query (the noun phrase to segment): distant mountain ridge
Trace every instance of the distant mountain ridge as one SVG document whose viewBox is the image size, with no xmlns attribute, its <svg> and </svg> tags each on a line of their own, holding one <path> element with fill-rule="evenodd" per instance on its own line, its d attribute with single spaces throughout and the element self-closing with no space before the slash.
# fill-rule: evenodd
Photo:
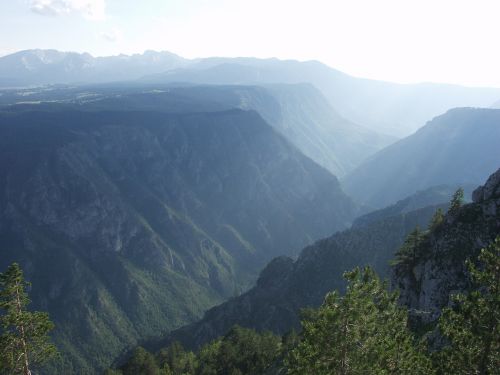
<svg viewBox="0 0 500 375">
<path fill-rule="evenodd" d="M 311 83 L 322 92 L 336 111 L 342 116 L 369 129 L 392 136 L 401 137 L 407 136 L 422 126 L 431 118 L 456 107 L 488 107 L 500 96 L 500 88 L 471 88 L 448 84 L 429 83 L 415 84 L 399 84 L 353 77 L 315 61 L 300 62 L 292 60 L 237 58 L 217 58 L 213 59 L 204 59 L 191 66 L 145 77 L 147 82 L 184 82 L 214 84 L 245 84 L 260 85 L 278 83 Z"/>
<path fill-rule="evenodd" d="M 104 82 L 130 80 L 136 79 L 144 75 L 182 67 L 188 64 L 187 60 L 170 52 L 164 52 L 147 51 L 143 54 L 111 56 L 107 57 L 94 57 L 87 53 L 63 52 L 55 50 L 42 50 L 38 49 L 17 52 L 0 58 L 0 86 L 28 86 L 49 84 L 72 83 Z"/>
<path fill-rule="evenodd" d="M 391 145 L 374 155 L 364 162 L 343 180 L 346 190 L 359 202 L 375 207 L 382 207 L 415 192 L 433 186 L 442 184 L 453 185 L 480 185 L 500 163 L 500 109 L 457 108 L 435 118 L 414 134 Z"/>
<path fill-rule="evenodd" d="M 0 58 L 0 87 L 25 86 L 61 83 L 89 83 L 119 81 L 132 81 L 141 78 L 145 81 L 154 83 L 181 82 L 216 84 L 259 85 L 281 83 L 311 83 L 322 92 L 336 111 L 344 118 L 377 132 L 397 137 L 409 135 L 431 118 L 440 114 L 451 108 L 467 106 L 488 107 L 500 97 L 500 89 L 472 88 L 443 84 L 399 84 L 358 78 L 350 76 L 316 61 L 301 62 L 290 60 L 243 58 L 209 58 L 189 60 L 167 52 L 160 53 L 151 51 L 142 55 L 102 57 L 94 58 L 87 54 L 63 53 L 50 50 L 27 50 Z M 60 57 L 47 58 L 52 55 Z"/>
</svg>

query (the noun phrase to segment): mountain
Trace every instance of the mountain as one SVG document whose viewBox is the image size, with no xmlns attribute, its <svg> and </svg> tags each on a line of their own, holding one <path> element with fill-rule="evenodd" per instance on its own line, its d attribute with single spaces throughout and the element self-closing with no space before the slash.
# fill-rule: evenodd
<svg viewBox="0 0 500 375">
<path fill-rule="evenodd" d="M 292 254 L 316 239 L 346 227 L 353 219 L 357 208 L 342 191 L 336 178 L 301 153 L 268 125 L 256 112 L 237 110 L 173 114 L 150 111 L 78 111 L 69 109 L 45 111 L 41 105 L 37 111 L 11 109 L 0 114 L 0 269 L 4 270 L 13 261 L 19 262 L 32 284 L 33 308 L 48 311 L 56 324 L 54 339 L 63 353 L 63 360 L 48 373 L 91 374 L 107 366 L 123 350 L 141 340 L 157 337 L 196 319 L 208 308 L 245 289 L 268 260 L 280 254 Z"/>
<path fill-rule="evenodd" d="M 487 109 L 460 108 L 451 110 L 444 114 L 435 118 L 414 134 L 382 150 L 370 158 L 348 175 L 343 182 L 348 193 L 360 202 L 375 207 L 381 207 L 409 195 L 418 190 L 441 184 L 454 185 L 479 185 L 500 163 L 500 154 L 497 149 L 500 142 L 500 110 Z"/>
<path fill-rule="evenodd" d="M 396 139 L 365 128 L 341 117 L 332 107 L 320 91 L 310 84 L 297 84 L 293 85 L 274 85 L 265 87 L 279 104 L 279 116 L 266 115 L 265 111 L 260 111 L 258 105 L 252 108 L 258 111 L 282 134 L 305 154 L 340 178 L 352 170 L 367 158 L 395 141 Z"/>
<path fill-rule="evenodd" d="M 0 104 L 7 105 L 17 104 L 16 108 L 35 110 L 39 109 L 42 102 L 45 109 L 52 105 L 52 110 L 65 108 L 83 110 L 148 110 L 172 113 L 214 111 L 233 109 L 255 110 L 276 130 L 284 136 L 303 153 L 338 177 L 342 177 L 365 159 L 396 140 L 362 127 L 339 116 L 320 92 L 310 84 L 281 84 L 262 86 L 223 86 L 213 85 L 189 86 L 129 84 L 125 86 L 120 84 L 67 87 L 15 90 L 4 90 L 0 100 Z"/>
<path fill-rule="evenodd" d="M 332 106 L 342 117 L 376 132 L 400 138 L 410 134 L 425 124 L 427 120 L 455 107 L 488 107 L 500 97 L 500 88 L 471 88 L 442 84 L 397 84 L 353 77 L 316 61 L 301 62 L 292 60 L 241 58 L 209 58 L 189 60 L 167 52 L 147 52 L 143 55 L 100 57 L 95 58 L 88 54 L 67 53 L 50 50 L 27 50 L 0 58 L 0 87 L 27 86 L 62 83 L 85 83 L 135 80 L 141 78 L 142 82 L 163 83 L 167 82 L 174 83 L 184 82 L 203 84 L 260 85 L 282 83 L 310 83 L 320 90 Z"/>
<path fill-rule="evenodd" d="M 465 265 L 466 260 L 476 260 L 480 250 L 494 241 L 496 237 L 500 235 L 500 168 L 490 176 L 485 184 L 476 189 L 473 194 L 473 202 L 463 206 L 455 213 L 446 215 L 442 224 L 427 236 L 411 261 L 398 263 L 393 269 L 392 284 L 400 290 L 400 301 L 409 308 L 411 319 L 416 326 L 428 326 L 435 323 L 440 314 L 442 308 L 451 304 L 450 295 L 466 291 L 471 285 Z"/>
<path fill-rule="evenodd" d="M 274 259 L 263 269 L 255 286 L 246 293 L 209 310 L 200 321 L 175 331 L 160 343 L 151 343 L 151 348 L 157 349 L 172 341 L 179 341 L 189 348 L 196 348 L 224 334 L 235 324 L 259 330 L 269 330 L 275 333 L 283 334 L 291 330 L 299 328 L 300 312 L 303 308 L 320 306 L 326 293 L 335 289 L 343 290 L 345 286 L 344 272 L 357 266 L 371 265 L 382 275 L 389 276 L 389 262 L 403 242 L 407 234 L 418 225 L 425 227 L 438 207 L 445 208 L 446 204 L 429 206 L 408 212 L 409 206 L 420 200 L 410 197 L 403 201 L 365 217 L 358 218 L 352 228 L 335 234 L 303 249 L 297 260 L 282 256 Z M 428 193 L 427 197 L 432 201 L 441 195 Z M 376 216 L 377 220 L 370 220 Z M 426 203 L 422 198 L 421 203 Z"/>
<path fill-rule="evenodd" d="M 87 53 L 63 52 L 55 50 L 43 50 L 38 49 L 22 51 L 9 55 L 0 58 L 0 87 L 29 86 L 50 84 L 71 83 L 105 82 L 137 79 L 146 74 L 157 73 L 176 68 L 182 67 L 187 64 L 187 60 L 169 52 L 163 52 L 147 51 L 143 54 L 123 55 L 104 57 L 94 57 Z"/>
<path fill-rule="evenodd" d="M 239 58 L 235 59 L 211 58 L 195 62 L 187 67 L 173 70 L 160 74 L 147 75 L 144 80 L 150 82 L 184 82 L 214 84 L 249 84 L 258 85 L 278 83 L 311 83 L 322 92 L 336 111 L 343 117 L 355 123 L 360 124 L 374 131 L 401 138 L 410 134 L 425 124 L 427 120 L 456 107 L 488 107 L 500 97 L 500 88 L 471 88 L 453 85 L 428 83 L 418 84 L 398 84 L 353 77 L 315 61 L 300 62 L 291 60 Z"/>
</svg>

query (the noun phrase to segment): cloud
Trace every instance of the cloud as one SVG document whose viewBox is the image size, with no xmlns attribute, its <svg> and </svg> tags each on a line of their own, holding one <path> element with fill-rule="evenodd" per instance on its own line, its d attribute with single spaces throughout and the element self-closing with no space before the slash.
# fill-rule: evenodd
<svg viewBox="0 0 500 375">
<path fill-rule="evenodd" d="M 123 34 L 120 29 L 114 28 L 110 30 L 109 31 L 100 33 L 100 36 L 106 40 L 110 42 L 117 42 L 121 41 L 123 37 Z"/>
<path fill-rule="evenodd" d="M 35 13 L 46 16 L 53 16 L 68 15 L 74 13 L 80 14 L 87 19 L 94 20 L 101 20 L 105 18 L 105 0 L 31 0 L 30 9 Z"/>
</svg>

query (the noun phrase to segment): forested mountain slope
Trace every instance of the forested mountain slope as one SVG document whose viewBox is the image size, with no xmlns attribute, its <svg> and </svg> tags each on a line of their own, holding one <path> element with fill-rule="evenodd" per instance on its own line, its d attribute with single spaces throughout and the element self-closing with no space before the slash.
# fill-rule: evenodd
<svg viewBox="0 0 500 375">
<path fill-rule="evenodd" d="M 39 112 L 13 110 L 0 114 L 0 269 L 15 261 L 20 263 L 33 287 L 31 294 L 35 308 L 48 311 L 56 324 L 55 338 L 65 361 L 55 373 L 91 373 L 105 366 L 123 349 L 139 340 L 154 337 L 197 319 L 204 310 L 241 291 L 270 258 L 285 253 L 292 254 L 316 239 L 346 227 L 355 216 L 356 206 L 342 191 L 336 178 L 304 156 L 252 111 L 233 110 L 221 112 L 187 114 L 129 111 L 86 112 L 70 110 Z"/>
<path fill-rule="evenodd" d="M 297 261 L 287 257 L 279 257 L 271 261 L 261 273 L 256 286 L 246 293 L 209 310 L 201 321 L 177 330 L 167 338 L 167 342 L 178 340 L 188 347 L 196 348 L 225 333 L 235 324 L 260 330 L 268 330 L 282 334 L 299 327 L 300 310 L 307 307 L 316 307 L 321 304 L 326 293 L 335 289 L 344 290 L 345 280 L 342 276 L 344 272 L 357 266 L 371 265 L 382 275 L 389 276 L 389 262 L 410 231 L 417 225 L 425 227 L 438 207 L 445 208 L 446 204 L 421 208 L 407 212 L 408 202 L 416 202 L 409 198 L 401 203 L 376 212 L 376 220 L 362 217 L 356 220 L 357 224 L 350 229 L 335 234 L 303 249 Z"/>
</svg>

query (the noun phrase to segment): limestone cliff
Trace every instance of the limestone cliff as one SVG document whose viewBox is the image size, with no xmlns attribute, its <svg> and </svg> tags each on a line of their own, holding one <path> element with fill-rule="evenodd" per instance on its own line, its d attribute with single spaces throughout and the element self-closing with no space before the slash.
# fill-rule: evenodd
<svg viewBox="0 0 500 375">
<path fill-rule="evenodd" d="M 401 302 L 409 307 L 413 323 L 419 325 L 425 325 L 433 322 L 439 317 L 441 309 L 450 303 L 450 294 L 462 292 L 468 288 L 470 281 L 467 274 L 465 263 L 467 259 L 475 260 L 480 250 L 492 242 L 500 233 L 500 168 L 489 177 L 486 183 L 476 189 L 473 193 L 473 202 L 463 206 L 455 213 L 447 213 L 444 221 L 438 228 L 427 235 L 419 255 L 413 262 L 397 264 L 393 270 L 393 285 L 399 288 L 401 292 Z"/>
</svg>

